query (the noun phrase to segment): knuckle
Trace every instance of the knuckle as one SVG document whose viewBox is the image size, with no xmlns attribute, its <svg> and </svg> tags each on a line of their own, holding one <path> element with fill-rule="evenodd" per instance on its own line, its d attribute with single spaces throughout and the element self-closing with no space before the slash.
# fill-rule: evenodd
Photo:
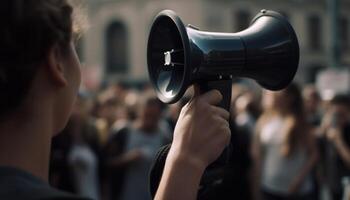
<svg viewBox="0 0 350 200">
<path fill-rule="evenodd" d="M 222 125 L 221 127 L 221 131 L 223 135 L 229 135 L 227 134 L 228 132 L 228 127 L 226 125 Z"/>
<path fill-rule="evenodd" d="M 224 134 L 228 134 L 229 135 L 231 133 L 230 128 L 228 122 L 226 122 L 222 124 L 222 130 Z"/>
<path fill-rule="evenodd" d="M 212 120 L 215 125 L 219 128 L 223 127 L 222 126 L 223 121 L 220 119 L 220 117 L 213 115 L 211 115 Z"/>
<path fill-rule="evenodd" d="M 224 114 L 225 113 L 224 115 L 225 119 L 229 119 L 230 115 L 230 113 L 229 112 L 225 110 Z"/>
<path fill-rule="evenodd" d="M 220 100 L 224 97 L 222 95 L 218 90 L 214 90 L 213 92 L 213 96 L 214 95 Z"/>
<path fill-rule="evenodd" d="M 226 134 L 227 140 L 230 140 L 231 138 L 231 132 L 228 128 Z"/>
<path fill-rule="evenodd" d="M 222 142 L 221 140 L 222 144 L 223 145 L 228 145 L 229 144 L 231 139 L 231 135 L 227 132 L 223 132 L 225 133 L 222 133 Z"/>
<path fill-rule="evenodd" d="M 210 114 L 211 115 L 216 115 L 217 113 L 216 109 L 214 107 L 210 106 L 206 109 L 206 112 Z"/>
</svg>

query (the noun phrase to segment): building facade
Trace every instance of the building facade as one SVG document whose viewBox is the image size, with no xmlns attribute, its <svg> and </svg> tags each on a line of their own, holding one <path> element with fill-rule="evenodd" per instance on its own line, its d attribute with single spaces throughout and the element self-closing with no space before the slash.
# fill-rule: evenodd
<svg viewBox="0 0 350 200">
<path fill-rule="evenodd" d="M 330 66 L 329 61 L 331 29 L 327 0 L 89 0 L 87 6 L 89 19 L 91 26 L 83 37 L 79 47 L 79 53 L 85 67 L 91 71 L 99 74 L 103 81 L 126 80 L 147 80 L 148 76 L 147 72 L 146 51 L 148 35 L 153 19 L 161 10 L 166 9 L 174 10 L 180 16 L 184 23 L 194 25 L 202 30 L 220 32 L 237 32 L 248 27 L 251 19 L 262 9 L 271 9 L 281 13 L 287 17 L 295 29 L 299 40 L 301 56 L 299 68 L 296 79 L 301 82 L 313 82 L 318 71 Z M 339 7 L 339 38 L 341 50 L 340 59 L 342 66 L 350 66 L 350 15 L 350 1 L 342 0 Z"/>
</svg>

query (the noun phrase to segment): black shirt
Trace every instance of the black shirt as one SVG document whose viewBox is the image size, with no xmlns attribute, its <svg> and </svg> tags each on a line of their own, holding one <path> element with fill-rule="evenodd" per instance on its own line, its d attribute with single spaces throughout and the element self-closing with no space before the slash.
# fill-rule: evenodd
<svg viewBox="0 0 350 200">
<path fill-rule="evenodd" d="M 341 192 L 343 188 L 342 183 L 342 178 L 350 176 L 350 170 L 341 158 L 335 147 L 333 143 L 328 141 L 326 138 L 322 138 L 320 142 L 321 155 L 323 156 L 323 165 L 325 168 L 325 172 L 328 185 L 329 184 L 331 191 L 337 192 Z M 341 134 L 341 136 L 348 148 L 350 148 L 350 122 L 343 127 Z"/>
<path fill-rule="evenodd" d="M 0 167 L 0 199 L 3 200 L 90 200 L 86 198 L 80 198 L 71 194 L 64 192 L 60 191 L 49 186 L 49 184 L 38 178 L 24 171 L 18 169 L 7 167 Z"/>
</svg>

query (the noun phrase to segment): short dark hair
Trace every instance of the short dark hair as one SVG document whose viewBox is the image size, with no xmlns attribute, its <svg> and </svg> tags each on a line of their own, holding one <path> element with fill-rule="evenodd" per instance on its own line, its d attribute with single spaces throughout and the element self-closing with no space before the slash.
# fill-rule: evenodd
<svg viewBox="0 0 350 200">
<path fill-rule="evenodd" d="M 67 0 L 2 0 L 0 8 L 0 93 L 0 117 L 13 111 L 21 102 L 25 97 L 30 87 L 39 65 L 45 61 L 50 48 L 56 45 L 62 50 L 67 49 L 72 38 L 73 30 L 73 21 L 72 17 L 73 7 L 69 4 Z"/>
</svg>

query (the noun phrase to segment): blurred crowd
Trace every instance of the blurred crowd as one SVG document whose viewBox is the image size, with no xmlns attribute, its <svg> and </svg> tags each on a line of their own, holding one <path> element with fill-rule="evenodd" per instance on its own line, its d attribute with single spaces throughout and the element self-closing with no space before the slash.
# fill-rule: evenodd
<svg viewBox="0 0 350 200">
<path fill-rule="evenodd" d="M 231 157 L 225 180 L 225 188 L 222 199 L 264 199 L 268 200 L 281 199 L 343 199 L 350 190 L 350 97 L 344 94 L 338 94 L 329 100 L 323 100 L 314 86 L 310 85 L 300 86 L 293 84 L 281 91 L 275 92 L 261 90 L 244 83 L 235 83 L 232 87 L 231 119 L 232 147 Z M 98 200 L 150 200 L 148 182 L 149 171 L 159 148 L 171 142 L 176 122 L 182 107 L 190 100 L 191 90 L 181 101 L 171 105 L 165 105 L 157 99 L 152 88 L 147 83 L 137 88 L 121 83 L 114 83 L 97 92 L 80 92 L 74 109 L 67 126 L 63 132 L 54 138 L 52 145 L 50 169 L 50 183 L 58 188 Z"/>
</svg>

